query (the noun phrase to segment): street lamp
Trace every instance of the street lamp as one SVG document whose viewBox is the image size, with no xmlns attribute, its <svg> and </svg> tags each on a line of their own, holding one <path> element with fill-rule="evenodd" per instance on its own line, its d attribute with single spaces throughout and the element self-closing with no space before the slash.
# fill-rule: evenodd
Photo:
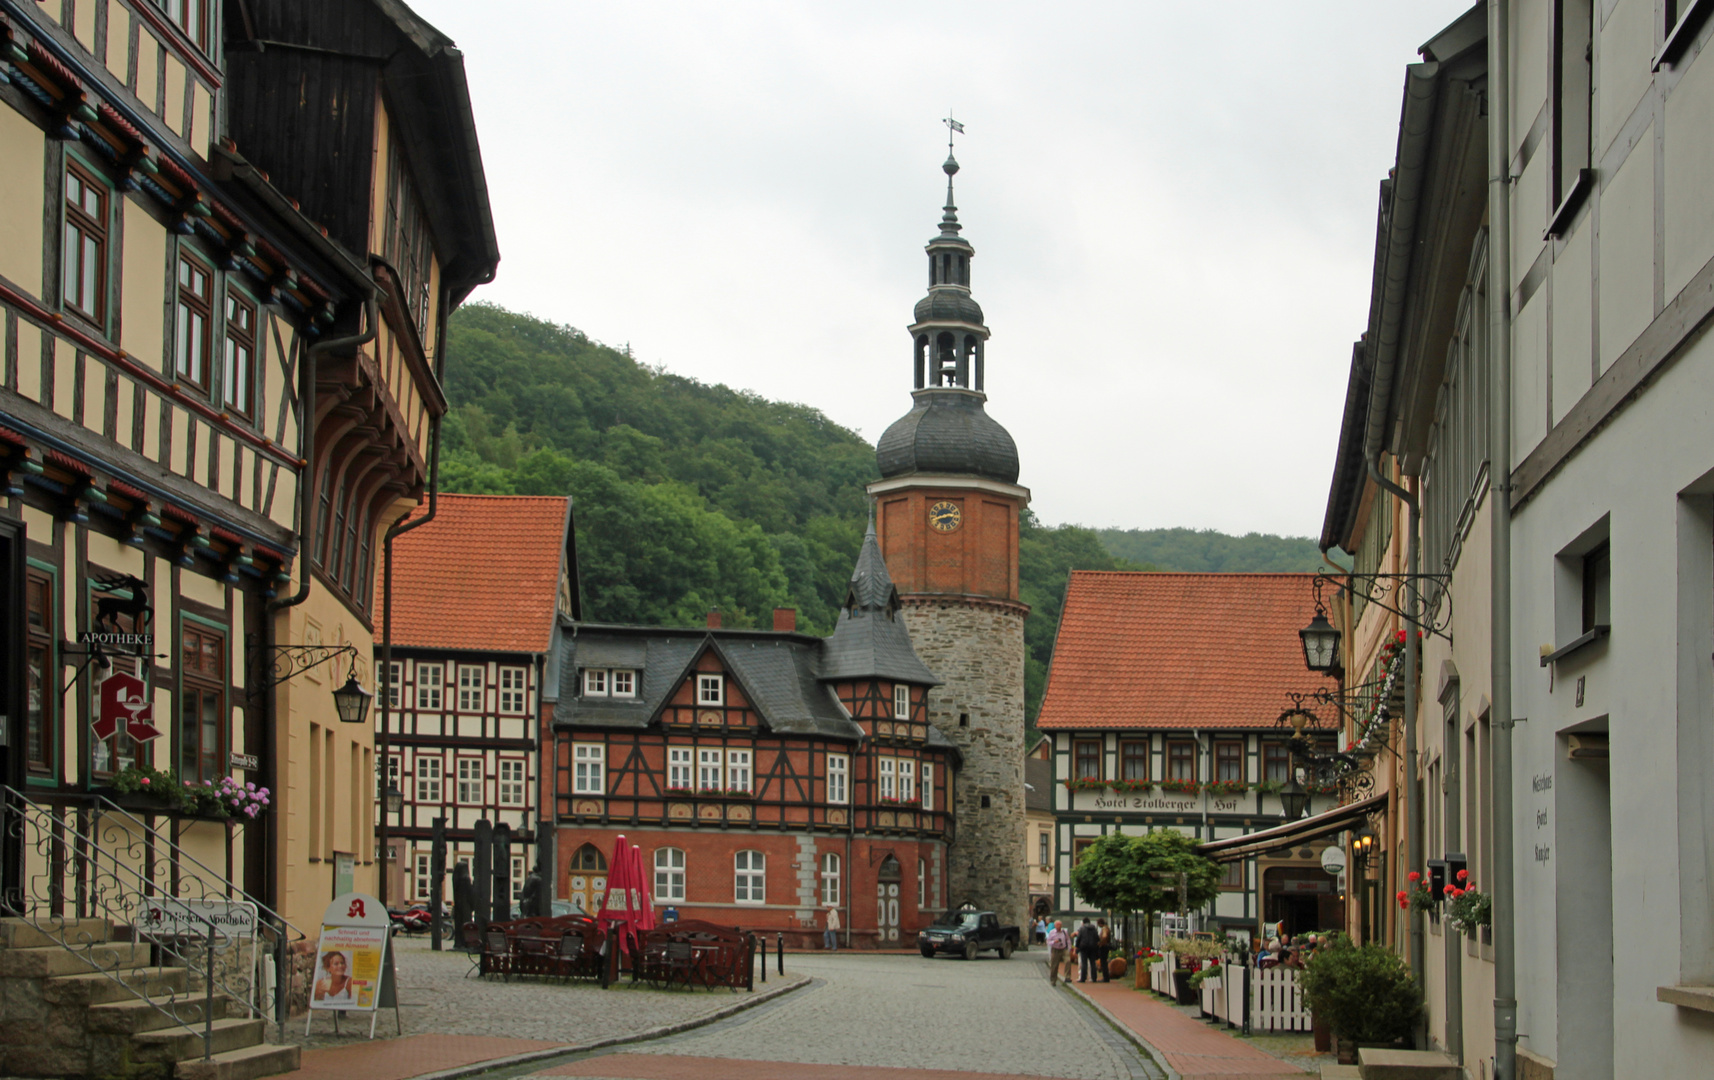
<svg viewBox="0 0 1714 1080">
<path fill-rule="evenodd" d="M 369 707 L 374 695 L 366 689 L 356 680 L 354 667 L 345 684 L 333 692 L 336 708 L 341 722 L 359 724 L 366 722 Z"/>
<path fill-rule="evenodd" d="M 403 804 L 403 795 L 396 783 L 389 783 L 385 793 L 385 803 L 387 813 L 396 815 L 402 814 Z"/>
<path fill-rule="evenodd" d="M 1309 671 L 1325 673 L 1333 670 L 1338 664 L 1338 654 L 1341 632 L 1326 619 L 1325 611 L 1318 600 L 1314 617 L 1309 625 L 1299 631 L 1306 665 Z"/>
<path fill-rule="evenodd" d="M 1280 792 L 1285 819 L 1290 823 L 1304 817 L 1310 798 L 1308 791 L 1293 776 Z"/>
</svg>

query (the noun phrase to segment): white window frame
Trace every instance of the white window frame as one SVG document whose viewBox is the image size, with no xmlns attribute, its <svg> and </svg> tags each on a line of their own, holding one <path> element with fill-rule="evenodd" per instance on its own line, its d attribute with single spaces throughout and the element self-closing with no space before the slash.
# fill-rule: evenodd
<svg viewBox="0 0 1714 1080">
<path fill-rule="evenodd" d="M 403 661 L 392 661 L 388 666 L 387 700 L 389 708 L 396 712 L 400 710 L 402 701 Z"/>
<path fill-rule="evenodd" d="M 686 746 L 669 746 L 668 751 L 668 776 L 667 785 L 669 790 L 689 791 L 694 789 L 694 757 L 693 748 Z"/>
<path fill-rule="evenodd" d="M 415 666 L 415 684 L 414 705 L 418 712 L 438 712 L 442 710 L 444 682 L 444 664 L 437 662 L 430 663 L 418 662 Z"/>
<path fill-rule="evenodd" d="M 828 754 L 827 759 L 827 803 L 832 804 L 844 805 L 849 803 L 850 796 L 849 779 L 849 756 L 841 754 Z"/>
<path fill-rule="evenodd" d="M 890 756 L 877 758 L 877 774 L 878 778 L 877 795 L 878 799 L 896 799 L 897 795 L 896 778 L 896 759 Z"/>
<path fill-rule="evenodd" d="M 734 903 L 764 905 L 766 892 L 766 853 L 754 850 L 744 850 L 736 853 L 734 857 L 735 876 Z"/>
<path fill-rule="evenodd" d="M 920 768 L 920 800 L 923 811 L 932 811 L 934 807 L 934 789 L 933 782 L 934 768 L 931 762 L 922 762 Z"/>
<path fill-rule="evenodd" d="M 910 803 L 916 800 L 915 760 L 901 757 L 897 762 L 898 796 L 901 802 Z"/>
<path fill-rule="evenodd" d="M 521 715 L 527 712 L 527 695 L 528 685 L 527 672 L 524 667 L 510 666 L 503 666 L 498 669 L 498 704 L 500 713 L 510 715 Z"/>
<path fill-rule="evenodd" d="M 497 761 L 497 791 L 498 805 L 502 807 L 522 807 L 526 805 L 527 773 L 527 763 L 524 759 L 502 758 Z"/>
<path fill-rule="evenodd" d="M 425 755 L 419 752 L 413 759 L 413 785 L 415 796 L 414 802 L 421 805 L 438 805 L 442 803 L 444 775 L 444 759 L 438 754 Z"/>
<path fill-rule="evenodd" d="M 748 749 L 728 749 L 727 754 L 726 790 L 748 792 L 753 791 L 753 752 Z"/>
<path fill-rule="evenodd" d="M 573 794 L 606 795 L 605 772 L 605 745 L 598 743 L 573 743 Z"/>
<path fill-rule="evenodd" d="M 428 852 L 416 852 L 414 860 L 413 895 L 420 900 L 430 900 L 428 885 L 432 876 L 432 854 Z"/>
<path fill-rule="evenodd" d="M 654 899 L 657 903 L 669 901 L 685 902 L 686 854 L 681 848 L 663 847 L 654 851 L 655 891 Z"/>
<path fill-rule="evenodd" d="M 723 754 L 719 747 L 698 747 L 697 752 L 697 771 L 696 778 L 698 791 L 724 791 Z"/>
<path fill-rule="evenodd" d="M 515 905 L 521 897 L 522 890 L 528 873 L 525 856 L 513 855 L 511 859 L 510 873 L 511 877 L 511 899 Z"/>
<path fill-rule="evenodd" d="M 584 670 L 582 696 L 587 697 L 602 697 L 609 696 L 608 685 L 609 669 L 599 669 L 589 668 Z"/>
<path fill-rule="evenodd" d="M 841 895 L 842 875 L 841 857 L 835 853 L 823 853 L 821 860 L 820 874 L 821 882 L 821 902 L 823 906 L 838 906 L 842 901 Z"/>
<path fill-rule="evenodd" d="M 485 784 L 485 763 L 482 757 L 459 756 L 455 757 L 455 790 L 457 806 L 480 806 L 484 804 Z M 474 777 L 467 776 L 467 766 L 474 766 Z M 467 785 L 474 785 L 474 797 L 471 797 Z"/>
<path fill-rule="evenodd" d="M 637 696 L 637 680 L 636 671 L 629 669 L 612 669 L 609 675 L 610 694 L 616 698 L 633 698 Z"/>
<path fill-rule="evenodd" d="M 724 677 L 719 674 L 698 673 L 696 677 L 696 706 L 724 706 Z"/>
<path fill-rule="evenodd" d="M 461 713 L 480 713 L 484 711 L 485 668 L 481 665 L 473 665 L 459 664 L 457 668 L 457 711 Z"/>
<path fill-rule="evenodd" d="M 910 687 L 905 684 L 894 684 L 894 691 L 893 715 L 897 719 L 909 719 L 910 713 Z"/>
<path fill-rule="evenodd" d="M 926 863 L 924 859 L 920 858 L 917 861 L 917 899 L 919 911 L 927 906 L 926 880 L 927 882 Z"/>
</svg>

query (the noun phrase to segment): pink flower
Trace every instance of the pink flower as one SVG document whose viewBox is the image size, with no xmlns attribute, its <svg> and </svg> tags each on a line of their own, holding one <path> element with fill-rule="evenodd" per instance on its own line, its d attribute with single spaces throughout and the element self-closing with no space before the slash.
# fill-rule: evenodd
<svg viewBox="0 0 1714 1080">
<path fill-rule="evenodd" d="M 140 781 L 141 784 L 146 785 L 150 784 L 150 778 L 146 777 L 142 777 Z"/>
</svg>

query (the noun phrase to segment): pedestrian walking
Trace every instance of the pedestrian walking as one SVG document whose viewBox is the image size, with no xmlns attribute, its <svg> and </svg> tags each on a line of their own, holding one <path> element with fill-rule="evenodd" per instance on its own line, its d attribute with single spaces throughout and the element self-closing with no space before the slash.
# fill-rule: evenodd
<svg viewBox="0 0 1714 1080">
<path fill-rule="evenodd" d="M 1099 977 L 1101 982 L 1110 982 L 1109 959 L 1112 947 L 1112 932 L 1105 919 L 1097 919 L 1097 924 L 1099 935 L 1098 949 Z"/>
<path fill-rule="evenodd" d="M 837 947 L 837 933 L 841 928 L 841 924 L 837 906 L 830 903 L 827 907 L 825 920 L 824 941 L 825 950 L 836 951 Z"/>
<path fill-rule="evenodd" d="M 1079 961 L 1079 972 L 1078 983 L 1084 983 L 1090 981 L 1096 961 L 1096 954 L 1099 947 L 1100 936 L 1099 931 L 1087 916 L 1076 934 L 1076 945 Z"/>
<path fill-rule="evenodd" d="M 1048 969 L 1050 985 L 1057 983 L 1062 965 L 1065 963 L 1070 942 L 1069 937 L 1061 921 L 1055 920 L 1053 928 L 1046 936 L 1045 943 L 1049 951 Z"/>
</svg>

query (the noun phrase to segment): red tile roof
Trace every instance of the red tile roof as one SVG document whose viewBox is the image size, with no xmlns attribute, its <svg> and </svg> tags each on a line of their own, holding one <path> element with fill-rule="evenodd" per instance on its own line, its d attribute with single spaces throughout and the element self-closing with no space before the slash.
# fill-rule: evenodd
<svg viewBox="0 0 1714 1080">
<path fill-rule="evenodd" d="M 1287 691 L 1306 692 L 1336 684 L 1305 669 L 1298 631 L 1313 617 L 1312 574 L 1258 573 L 1168 573 L 1073 571 L 1068 585 L 1046 691 L 1036 724 L 1043 729 L 1134 728 L 1269 728 L 1289 706 Z"/>
<path fill-rule="evenodd" d="M 497 496 L 441 494 L 434 520 L 394 541 L 392 635 L 395 646 L 538 653 L 547 651 L 554 628 L 568 523 L 569 500 L 564 497 Z M 376 573 L 374 606 L 379 644 L 383 581 Z"/>
</svg>

